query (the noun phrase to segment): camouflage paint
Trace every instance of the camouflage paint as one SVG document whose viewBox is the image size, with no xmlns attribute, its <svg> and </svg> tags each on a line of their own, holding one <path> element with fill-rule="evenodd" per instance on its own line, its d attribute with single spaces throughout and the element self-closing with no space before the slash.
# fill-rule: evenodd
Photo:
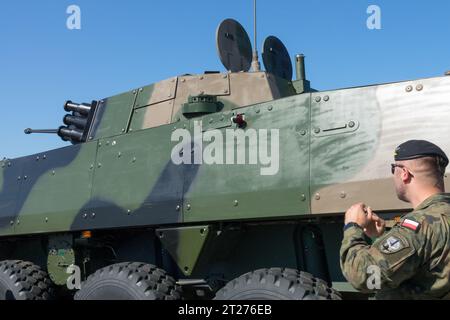
<svg viewBox="0 0 450 320">
<path fill-rule="evenodd" d="M 245 103 L 274 98 L 270 83 L 271 75 L 262 73 L 216 74 L 173 78 L 151 86 L 105 99 L 97 110 L 92 132 L 94 141 L 13 160 L 2 161 L 0 181 L 0 202 L 2 207 L 0 219 L 0 231 L 2 235 L 39 233 L 127 226 L 155 225 L 192 222 L 299 216 L 311 213 L 320 214 L 342 213 L 354 201 L 368 201 L 375 210 L 403 210 L 407 207 L 395 199 L 388 170 L 394 147 L 407 139 L 413 138 L 433 141 L 449 154 L 450 144 L 445 138 L 450 132 L 447 122 L 442 120 L 449 117 L 448 106 L 450 91 L 450 77 L 444 77 L 366 87 L 297 95 L 245 107 Z M 170 142 L 171 133 L 178 128 L 189 128 L 192 133 L 194 120 L 203 120 L 204 130 L 235 128 L 230 119 L 234 113 L 245 113 L 248 129 L 280 129 L 280 170 L 276 176 L 260 176 L 259 165 L 190 165 L 176 166 L 169 160 L 174 143 Z M 143 110 L 171 102 L 175 116 L 188 94 L 187 88 L 208 88 L 207 81 L 211 81 L 211 93 L 219 93 L 222 86 L 231 90 L 218 99 L 232 103 L 219 113 L 189 120 L 181 120 L 175 124 L 145 127 L 146 118 L 152 119 L 152 113 Z M 137 116 L 132 112 L 142 110 L 145 116 Z M 410 111 L 411 105 L 416 106 L 413 116 Z"/>
<path fill-rule="evenodd" d="M 229 238 L 217 248 L 222 236 L 210 233 L 212 240 L 203 239 L 196 232 L 203 226 L 223 222 L 275 220 L 277 224 L 269 237 L 259 225 L 252 230 L 251 243 L 239 244 L 240 248 L 254 248 L 260 242 L 275 252 L 277 247 L 286 247 L 295 232 L 295 243 L 301 243 L 296 226 L 280 227 L 280 220 L 292 221 L 319 215 L 333 215 L 338 218 L 354 202 L 365 201 L 375 209 L 390 213 L 409 208 L 396 199 L 389 170 L 395 147 L 407 139 L 424 139 L 432 141 L 449 153 L 450 145 L 446 138 L 450 133 L 449 120 L 450 77 L 444 77 L 322 92 L 296 94 L 292 83 L 263 72 L 222 74 L 190 75 L 173 78 L 100 101 L 89 135 L 89 142 L 17 159 L 0 161 L 0 236 L 43 234 L 118 228 L 147 227 L 164 229 L 168 238 L 161 241 L 186 276 L 202 274 L 197 264 L 205 267 L 202 253 L 205 246 L 211 252 L 208 257 L 215 257 L 216 251 L 230 244 Z M 171 160 L 172 148 L 179 143 L 169 141 L 173 131 L 182 127 L 193 133 L 194 121 L 203 121 L 203 131 L 237 129 L 231 118 L 244 113 L 248 129 L 280 129 L 280 167 L 277 175 L 260 176 L 261 165 L 174 165 Z M 279 261 L 287 266 L 301 268 L 305 262 L 298 258 L 297 245 L 291 250 L 280 250 L 278 259 L 255 255 L 244 260 L 245 250 L 234 256 L 236 260 L 219 262 L 217 267 L 239 274 L 243 266 L 260 267 Z M 182 115 L 182 107 L 189 97 L 200 94 L 214 94 L 223 105 L 221 112 L 188 119 Z M 333 280 L 342 280 L 337 265 L 337 250 L 332 249 L 326 257 Z M 334 226 L 327 229 L 325 238 L 327 249 L 341 235 Z M 60 283 L 65 279 L 55 266 L 59 259 L 49 258 L 53 273 Z M 279 240 L 281 230 L 289 230 L 283 241 Z M 246 150 L 254 150 L 255 146 L 246 141 Z M 243 239 L 248 240 L 249 232 L 243 231 Z M 229 148 L 224 144 L 224 155 Z"/>
<path fill-rule="evenodd" d="M 90 197 L 90 177 L 92 173 L 91 163 L 95 159 L 96 147 L 96 142 L 86 144 L 71 146 L 43 153 L 8 161 L 3 170 L 3 187 L 0 195 L 0 199 L 6 199 L 6 209 L 1 211 L 2 217 L 0 227 L 0 232 L 9 233 L 26 233 L 33 229 L 32 233 L 37 233 L 55 230 L 63 230 L 70 226 L 69 221 L 73 215 L 73 210 L 78 211 L 79 205 L 79 200 Z M 74 188 L 83 188 L 71 196 Z M 11 202 L 13 198 L 15 203 Z"/>
<path fill-rule="evenodd" d="M 190 222 L 217 220 L 230 220 L 243 218 L 247 219 L 278 216 L 288 216 L 305 214 L 309 213 L 309 139 L 308 135 L 309 127 L 309 94 L 278 100 L 276 104 L 267 103 L 240 109 L 235 111 L 245 115 L 249 128 L 255 129 L 280 128 L 280 168 L 278 174 L 274 176 L 260 176 L 261 165 L 221 165 L 204 165 L 200 167 L 195 180 L 185 195 L 185 221 Z M 257 145 L 252 146 L 246 138 L 246 150 L 254 151 Z M 205 118 L 210 125 L 219 120 L 211 116 Z M 223 155 L 230 151 L 225 149 L 231 146 L 224 144 Z M 221 128 L 224 137 L 226 128 Z M 283 156 L 290 153 L 289 157 Z"/>
<path fill-rule="evenodd" d="M 365 87 L 316 93 L 312 93 L 312 129 L 336 128 L 354 121 L 358 123 L 358 129 L 353 132 L 342 132 L 338 129 L 325 136 L 312 134 L 311 151 L 311 159 L 314 159 L 311 170 L 312 204 L 312 212 L 319 214 L 344 212 L 353 203 L 362 201 L 367 203 L 375 210 L 392 211 L 410 209 L 407 204 L 400 202 L 396 197 L 390 169 L 396 147 L 407 140 L 422 139 L 430 141 L 440 146 L 446 153 L 450 155 L 450 142 L 446 137 L 450 135 L 448 123 L 450 119 L 449 103 L 450 99 L 450 76 Z M 318 97 L 322 98 L 319 103 L 314 100 Z M 328 102 L 323 100 L 328 95 Z"/>
<path fill-rule="evenodd" d="M 133 109 L 136 100 L 137 92 L 135 89 L 134 91 L 121 94 L 100 101 L 96 111 L 88 139 L 91 140 L 123 134 L 127 132 L 129 122 Z"/>
<path fill-rule="evenodd" d="M 81 204 L 91 198 L 92 179 L 94 170 L 91 166 L 95 160 L 97 149 L 97 143 L 93 142 L 82 145 L 70 146 L 60 150 L 47 152 L 45 160 L 43 155 L 29 157 L 23 166 L 23 177 L 27 176 L 26 180 L 22 179 L 20 195 L 18 203 L 22 205 L 18 210 L 19 214 L 16 221 L 15 234 L 22 234 L 70 230 L 70 221 L 74 219 Z M 38 156 L 41 160 L 36 160 Z"/>
<path fill-rule="evenodd" d="M 156 233 L 164 247 L 170 254 L 180 269 L 186 276 L 190 276 L 194 270 L 198 259 L 207 240 L 210 230 L 209 226 L 195 226 L 189 227 L 161 229 L 156 230 Z"/>
</svg>

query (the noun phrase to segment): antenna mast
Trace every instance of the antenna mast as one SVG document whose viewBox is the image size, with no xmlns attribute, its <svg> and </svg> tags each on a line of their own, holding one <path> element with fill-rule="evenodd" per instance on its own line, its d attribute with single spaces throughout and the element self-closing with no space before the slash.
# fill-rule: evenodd
<svg viewBox="0 0 450 320">
<path fill-rule="evenodd" d="M 254 42 L 253 57 L 251 67 L 252 65 L 252 70 L 253 72 L 257 72 L 261 71 L 261 68 L 258 56 L 257 45 L 257 0 L 254 0 Z"/>
</svg>

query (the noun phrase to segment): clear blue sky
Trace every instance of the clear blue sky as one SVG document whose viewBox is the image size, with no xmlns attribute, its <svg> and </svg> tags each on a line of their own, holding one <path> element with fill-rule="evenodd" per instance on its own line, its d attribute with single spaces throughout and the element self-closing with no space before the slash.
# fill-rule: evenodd
<svg viewBox="0 0 450 320">
<path fill-rule="evenodd" d="M 225 18 L 234 18 L 241 22 L 252 36 L 252 0 L 184 0 L 118 1 L 96 0 L 51 0 L 29 1 L 17 0 L 0 3 L 0 156 L 15 157 L 34 153 L 66 145 L 55 136 L 37 135 L 27 136 L 23 134 L 24 127 L 55 128 L 61 125 L 64 112 L 62 107 L 65 100 L 84 102 L 99 99 L 184 73 L 201 73 L 206 70 L 224 70 L 216 54 L 215 33 L 217 25 Z M 364 0 L 331 1 L 319 0 L 259 0 L 259 51 L 265 37 L 273 34 L 283 40 L 291 54 L 304 53 L 307 57 L 307 74 L 314 87 L 321 90 L 442 75 L 446 70 L 450 70 L 450 1 Z M 66 29 L 66 9 L 71 3 L 81 7 L 82 30 L 71 30 Z M 367 7 L 371 4 L 379 5 L 382 11 L 382 30 L 367 30 Z"/>
</svg>

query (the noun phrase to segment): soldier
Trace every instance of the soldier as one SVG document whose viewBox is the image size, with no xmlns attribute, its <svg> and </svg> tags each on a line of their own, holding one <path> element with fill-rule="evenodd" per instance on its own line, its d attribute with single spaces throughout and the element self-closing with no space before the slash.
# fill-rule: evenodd
<svg viewBox="0 0 450 320">
<path fill-rule="evenodd" d="M 376 299 L 450 299 L 450 194 L 445 194 L 444 181 L 445 169 L 449 162 L 444 152 L 437 146 L 427 141 L 413 140 L 404 143 L 397 148 L 395 154 L 395 163 L 391 167 L 398 198 L 411 204 L 415 211 L 405 215 L 390 230 L 385 232 L 386 223 L 362 203 L 352 206 L 346 213 L 345 218 L 344 237 L 340 251 L 341 259 L 341 267 L 346 278 L 356 289 L 368 293 L 376 292 Z M 375 238 L 370 246 L 371 238 Z"/>
</svg>

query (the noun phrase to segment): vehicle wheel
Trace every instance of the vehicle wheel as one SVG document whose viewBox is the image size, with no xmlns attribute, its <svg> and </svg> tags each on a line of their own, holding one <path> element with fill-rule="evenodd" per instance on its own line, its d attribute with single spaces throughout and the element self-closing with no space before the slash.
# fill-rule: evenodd
<svg viewBox="0 0 450 320">
<path fill-rule="evenodd" d="M 75 300 L 177 300 L 181 299 L 181 287 L 176 284 L 174 279 L 167 275 L 165 271 L 149 264 L 132 262 L 126 262 L 112 265 L 101 269 L 90 275 L 86 281 L 82 283 L 81 288 L 75 295 Z"/>
<path fill-rule="evenodd" d="M 0 261 L 0 300 L 49 300 L 53 298 L 53 285 L 46 272 L 42 271 L 40 267 L 30 262 L 15 260 Z"/>
<path fill-rule="evenodd" d="M 230 282 L 216 293 L 215 300 L 341 300 L 340 294 L 333 289 L 329 288 L 327 284 L 322 280 L 313 277 L 311 274 L 293 269 L 272 268 L 270 269 L 262 269 L 247 273 Z"/>
</svg>

